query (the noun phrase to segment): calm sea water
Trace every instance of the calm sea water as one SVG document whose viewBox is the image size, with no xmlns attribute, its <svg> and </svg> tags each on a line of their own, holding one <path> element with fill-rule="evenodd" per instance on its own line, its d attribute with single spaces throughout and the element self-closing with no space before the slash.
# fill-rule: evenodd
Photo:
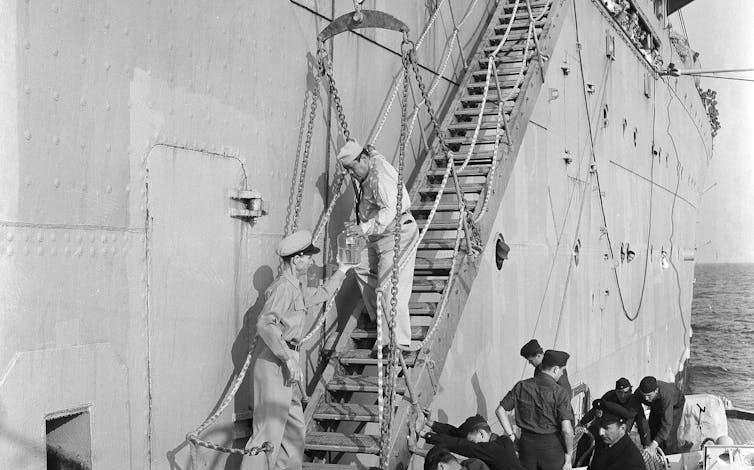
<svg viewBox="0 0 754 470">
<path fill-rule="evenodd" d="M 695 270 L 696 281 L 694 287 L 692 309 L 692 320 L 693 336 L 691 342 L 691 350 L 688 393 L 698 393 L 707 392 L 726 397 L 731 400 L 735 407 L 754 410 L 754 324 L 754 264 L 697 264 Z"/>
</svg>

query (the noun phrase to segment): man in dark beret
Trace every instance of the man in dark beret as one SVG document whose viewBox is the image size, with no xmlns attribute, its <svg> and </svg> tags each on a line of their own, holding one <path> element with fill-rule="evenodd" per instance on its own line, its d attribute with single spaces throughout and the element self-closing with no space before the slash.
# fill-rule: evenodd
<svg viewBox="0 0 754 470">
<path fill-rule="evenodd" d="M 526 470 L 570 470 L 573 451 L 573 441 L 574 433 L 572 424 L 574 417 L 569 394 L 556 382 L 563 374 L 569 355 L 563 351 L 547 350 L 543 354 L 539 372 L 534 377 L 520 381 L 503 398 L 496 410 L 496 414 L 502 425 L 505 432 L 513 439 L 513 430 L 507 412 L 515 410 L 516 423 L 521 430 L 521 436 L 519 444 L 519 457 Z"/>
<path fill-rule="evenodd" d="M 628 379 L 621 377 L 616 382 L 615 389 L 609 391 L 604 394 L 601 399 L 603 401 L 618 404 L 631 413 L 631 417 L 625 419 L 626 430 L 629 434 L 635 422 L 643 445 L 648 446 L 651 441 L 649 429 L 642 405 L 638 398 L 632 393 L 633 389 L 632 385 Z M 588 430 L 595 436 L 595 444 L 598 448 L 603 442 L 598 438 L 598 424 L 595 419 L 596 408 L 592 408 L 585 414 L 579 422 L 579 426 L 588 426 Z"/>
<path fill-rule="evenodd" d="M 540 372 L 540 368 L 544 355 L 544 351 L 536 339 L 532 339 L 521 347 L 520 351 L 520 355 L 535 368 L 534 375 Z M 557 384 L 565 389 L 569 396 L 569 399 L 572 398 L 572 388 L 568 376 L 567 370 L 563 368 L 562 374 Z"/>
<path fill-rule="evenodd" d="M 425 424 L 432 430 L 423 436 L 427 443 L 442 447 L 454 453 L 467 457 L 480 460 L 485 463 L 490 470 L 524 470 L 517 457 L 511 440 L 492 433 L 490 427 L 485 418 L 480 415 L 475 415 L 467 419 L 458 427 L 428 419 Z"/>
<path fill-rule="evenodd" d="M 464 460 L 459 462 L 453 454 L 443 447 L 439 446 L 433 446 L 424 458 L 423 470 L 489 470 L 488 466 L 483 461 L 474 458 Z"/>
<path fill-rule="evenodd" d="M 652 453 L 658 446 L 667 454 L 675 454 L 683 451 L 681 444 L 678 440 L 677 434 L 685 403 L 685 397 L 675 384 L 656 380 L 656 377 L 648 376 L 642 379 L 638 389 L 635 393 L 636 397 L 644 404 L 650 407 L 650 413 L 648 423 L 651 441 L 647 447 Z"/>
<path fill-rule="evenodd" d="M 603 400 L 596 400 L 592 411 L 596 418 L 596 422 L 598 429 L 598 438 L 603 444 L 595 448 L 594 455 L 589 466 L 589 470 L 644 470 L 645 466 L 643 458 L 639 449 L 632 441 L 627 433 L 626 420 L 633 418 L 633 413 L 616 403 Z"/>
</svg>

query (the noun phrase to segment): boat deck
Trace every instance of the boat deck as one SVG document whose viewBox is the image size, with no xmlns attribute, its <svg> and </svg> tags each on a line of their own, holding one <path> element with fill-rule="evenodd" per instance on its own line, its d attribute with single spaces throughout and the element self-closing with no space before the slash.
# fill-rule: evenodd
<svg viewBox="0 0 754 470">
<path fill-rule="evenodd" d="M 728 433 L 735 443 L 739 445 L 746 445 L 744 444 L 754 445 L 754 412 L 735 409 L 728 409 L 726 411 L 728 426 Z"/>
</svg>

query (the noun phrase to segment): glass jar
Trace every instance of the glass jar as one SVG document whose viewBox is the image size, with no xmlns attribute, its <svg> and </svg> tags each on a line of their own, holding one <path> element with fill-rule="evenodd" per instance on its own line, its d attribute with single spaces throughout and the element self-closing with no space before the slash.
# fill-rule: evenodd
<svg viewBox="0 0 754 470">
<path fill-rule="evenodd" d="M 337 259 L 338 263 L 348 265 L 357 265 L 361 263 L 362 252 L 366 247 L 366 241 L 362 236 L 348 234 L 346 230 L 342 231 L 337 238 L 337 245 L 338 249 L 337 254 Z"/>
</svg>

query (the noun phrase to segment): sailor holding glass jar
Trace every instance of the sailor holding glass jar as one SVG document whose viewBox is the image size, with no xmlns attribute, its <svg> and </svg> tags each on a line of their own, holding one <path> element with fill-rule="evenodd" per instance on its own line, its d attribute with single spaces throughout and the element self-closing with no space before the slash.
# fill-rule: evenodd
<svg viewBox="0 0 754 470">
<path fill-rule="evenodd" d="M 366 248 L 362 251 L 361 262 L 354 269 L 368 313 L 372 321 L 376 320 L 377 288 L 382 289 L 383 311 L 389 316 L 392 295 L 390 285 L 394 256 L 394 239 L 393 232 L 397 215 L 398 172 L 384 157 L 371 147 L 364 148 L 355 141 L 349 140 L 340 150 L 337 158 L 344 168 L 358 183 L 356 209 L 356 223 L 347 224 L 346 234 L 365 237 L 367 241 Z M 401 259 L 408 258 L 401 266 L 398 277 L 398 290 L 394 333 L 399 349 L 410 347 L 411 337 L 409 302 L 412 289 L 415 260 L 414 246 L 419 234 L 417 224 L 410 212 L 410 196 L 402 184 L 402 207 L 397 219 L 401 232 L 399 249 L 401 253 Z"/>
</svg>

